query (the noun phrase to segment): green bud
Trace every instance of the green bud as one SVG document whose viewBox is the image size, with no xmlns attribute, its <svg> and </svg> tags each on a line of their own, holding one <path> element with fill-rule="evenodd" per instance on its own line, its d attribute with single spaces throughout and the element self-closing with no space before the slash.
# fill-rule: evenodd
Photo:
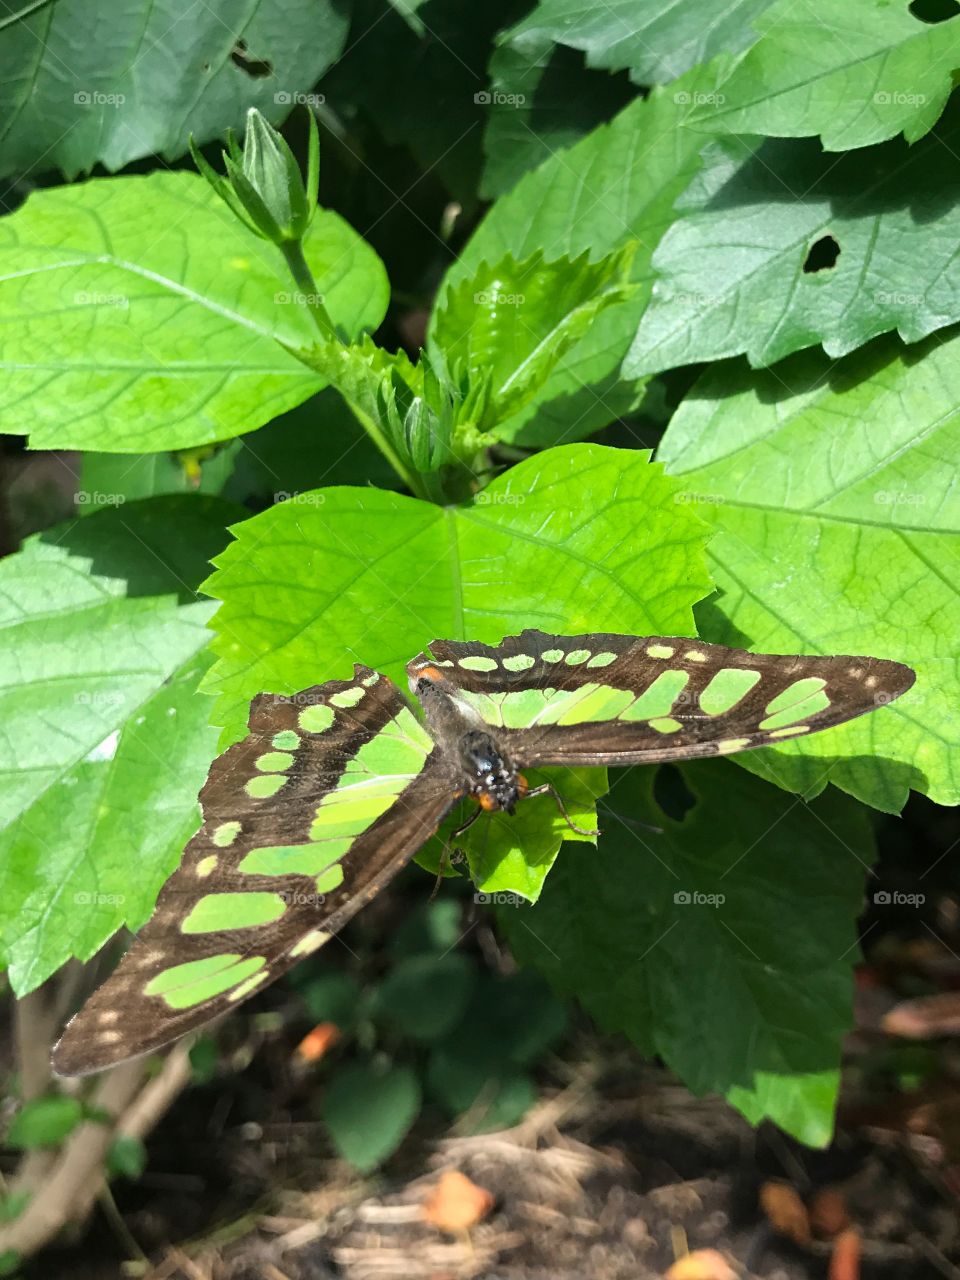
<svg viewBox="0 0 960 1280">
<path fill-rule="evenodd" d="M 227 149 L 222 153 L 227 176 L 219 176 L 203 158 L 191 140 L 191 152 L 199 170 L 234 213 L 255 233 L 279 246 L 285 243 L 302 241 L 316 208 L 319 164 L 319 142 L 316 121 L 311 111 L 307 178 L 306 185 L 291 149 L 279 132 L 270 125 L 256 108 L 248 110 L 246 131 L 242 151 L 231 131 L 227 137 Z"/>
</svg>

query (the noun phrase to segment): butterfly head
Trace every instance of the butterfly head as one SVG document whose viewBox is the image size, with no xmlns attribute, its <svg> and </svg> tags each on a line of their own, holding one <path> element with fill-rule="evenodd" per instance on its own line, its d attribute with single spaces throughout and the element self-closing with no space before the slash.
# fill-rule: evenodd
<svg viewBox="0 0 960 1280">
<path fill-rule="evenodd" d="M 510 760 L 504 756 L 491 735 L 481 730 L 470 729 L 460 738 L 460 754 L 465 773 L 465 782 L 469 792 L 485 811 L 503 810 L 512 815 L 517 802 L 525 792 L 525 782 Z"/>
</svg>

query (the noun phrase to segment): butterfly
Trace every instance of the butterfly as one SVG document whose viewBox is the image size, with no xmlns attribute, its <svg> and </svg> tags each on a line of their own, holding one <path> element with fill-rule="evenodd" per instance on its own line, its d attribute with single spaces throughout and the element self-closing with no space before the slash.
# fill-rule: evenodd
<svg viewBox="0 0 960 1280">
<path fill-rule="evenodd" d="M 112 975 L 70 1022 L 54 1051 L 53 1065 L 61 1075 L 86 1074 L 157 1049 L 237 1004 L 319 948 L 396 875 L 466 797 L 482 811 L 513 813 L 518 803 L 553 786 L 529 787 L 524 771 L 545 766 L 632 765 L 724 755 L 799 738 L 858 717 L 899 697 L 914 684 L 915 672 L 898 662 L 868 657 L 762 655 L 682 637 L 641 637 L 604 633 L 562 636 L 527 630 L 496 645 L 438 640 L 406 666 L 410 687 L 420 704 L 419 718 L 393 681 L 358 663 L 350 680 L 331 680 L 290 696 L 261 693 L 251 701 L 248 735 L 214 760 L 200 795 L 204 822 L 160 894 L 155 911 Z"/>
</svg>

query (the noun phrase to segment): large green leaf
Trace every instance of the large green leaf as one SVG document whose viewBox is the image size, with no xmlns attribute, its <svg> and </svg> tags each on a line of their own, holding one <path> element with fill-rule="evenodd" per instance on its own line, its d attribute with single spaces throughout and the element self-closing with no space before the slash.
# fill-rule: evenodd
<svg viewBox="0 0 960 1280">
<path fill-rule="evenodd" d="M 631 78 L 638 84 L 665 83 L 721 52 L 738 52 L 757 40 L 756 21 L 772 0 L 724 0 L 710 5 L 708 14 L 701 0 L 677 0 L 665 6 L 661 0 L 608 0 L 600 6 L 585 0 L 540 0 L 532 12 L 501 36 L 501 42 L 520 47 L 529 41 L 547 39 L 585 52 L 588 67 L 616 70 L 630 68 Z"/>
<path fill-rule="evenodd" d="M 568 148 L 631 102 L 637 93 L 625 76 L 597 75 L 585 68 L 583 57 L 577 51 L 555 44 L 550 37 L 534 33 L 496 48 L 489 65 L 488 119 L 483 138 L 485 164 L 480 186 L 481 195 L 492 198 L 508 191 L 521 176 L 564 148 Z"/>
<path fill-rule="evenodd" d="M 659 278 L 624 366 L 625 376 L 636 377 L 674 366 L 742 353 L 756 366 L 769 364 L 796 350 L 820 342 L 831 356 L 844 355 L 880 333 L 895 329 L 910 343 L 960 318 L 960 269 L 955 250 L 960 231 L 959 183 L 953 156 L 960 145 L 960 109 L 951 104 L 935 131 L 910 148 L 901 140 L 839 156 L 825 155 L 816 142 L 769 141 L 752 148 L 748 141 L 728 139 L 707 149 L 704 170 L 682 200 L 682 215 L 666 233 L 653 259 Z"/>
<path fill-rule="evenodd" d="M 448 274 L 442 287 L 458 285 L 485 262 L 497 262 L 509 254 L 521 261 L 540 251 L 548 258 L 575 257 L 587 250 L 595 259 L 631 241 L 639 242 L 631 277 L 643 286 L 633 301 L 601 313 L 586 336 L 563 358 L 534 404 L 500 427 L 501 437 L 531 444 L 554 443 L 585 435 L 618 417 L 633 401 L 633 388 L 618 385 L 616 372 L 647 302 L 652 281 L 651 253 L 675 215 L 673 205 L 698 168 L 703 134 L 685 126 L 691 107 L 686 99 L 714 88 L 716 72 L 697 70 L 684 79 L 684 93 L 656 90 L 647 101 L 638 100 L 571 149 L 558 152 L 495 203 Z"/>
<path fill-rule="evenodd" d="M 677 488 L 643 452 L 576 444 L 528 459 L 494 481 L 469 504 L 446 508 L 382 490 L 343 487 L 317 491 L 317 502 L 282 503 L 234 527 L 235 540 L 214 560 L 218 567 L 204 588 L 223 602 L 213 620 L 218 661 L 204 687 L 220 696 L 215 719 L 228 727 L 227 738 L 243 733 L 249 700 L 261 690 L 290 694 L 318 681 L 350 674 L 359 660 L 405 684 L 405 663 L 436 637 L 495 642 L 530 625 L 563 633 L 602 629 L 641 634 L 692 634 L 692 605 L 711 589 L 703 567 L 705 526 L 692 510 L 673 501 Z"/>
<path fill-rule="evenodd" d="M 952 466 L 960 448 L 960 336 L 929 339 L 920 350 L 905 351 L 895 339 L 882 338 L 838 367 L 816 352 L 802 353 L 768 371 L 752 374 L 740 363 L 721 366 L 707 374 L 681 406 L 660 446 L 659 457 L 686 488 L 685 499 L 719 530 L 710 544 L 711 565 L 722 595 L 699 617 L 704 638 L 776 652 L 854 653 L 899 659 L 918 670 L 917 685 L 895 705 L 806 741 L 738 758 L 783 785 L 815 794 L 829 780 L 881 809 L 900 810 L 910 785 L 946 804 L 960 801 L 960 654 L 960 505 Z"/>
<path fill-rule="evenodd" d="M 960 63 L 960 21 L 956 18 L 932 24 L 915 15 L 912 5 L 892 5 L 886 0 L 863 0 L 816 11 L 799 8 L 794 0 L 779 0 L 753 19 L 761 38 L 742 58 L 714 101 L 702 103 L 696 118 L 704 127 L 732 133 L 751 133 L 782 137 L 820 136 L 827 151 L 840 151 L 884 141 L 902 131 L 908 142 L 914 142 L 933 126 L 954 86 L 953 74 Z"/>
<path fill-rule="evenodd" d="M 122 926 L 138 929 L 151 913 L 161 885 L 177 865 L 184 845 L 200 823 L 197 796 L 216 748 L 216 731 L 209 726 L 209 700 L 197 693 L 197 682 L 206 662 L 201 655 L 185 663 L 128 720 L 61 775 L 0 837 L 0 948 L 15 989 L 21 994 L 34 988 L 73 956 L 87 960 Z"/>
<path fill-rule="evenodd" d="M 0 221 L 0 298 L 6 322 L 0 340 L 0 363 L 4 376 L 2 427 L 8 432 L 29 433 L 34 448 L 77 448 L 136 453 L 205 445 L 250 431 L 318 391 L 323 381 L 283 348 L 305 346 L 317 337 L 310 314 L 287 275 L 281 253 L 243 228 L 199 176 L 183 172 L 98 180 L 80 186 L 35 192 L 20 210 Z M 379 323 L 386 305 L 387 284 L 380 260 L 336 214 L 318 211 L 304 248 L 329 313 L 350 334 Z"/>
<path fill-rule="evenodd" d="M 200 496 L 162 498 L 99 512 L 31 540 L 24 549 L 0 562 L 0 585 L 6 605 L 0 624 L 6 679 L 0 695 L 5 731 L 0 761 L 4 787 L 0 804 L 0 957 L 20 994 L 34 987 L 74 953 L 87 958 L 124 920 L 139 926 L 196 820 L 196 794 L 213 750 L 205 700 L 196 696 L 197 657 L 208 639 L 209 602 L 197 600 L 194 590 L 213 552 L 223 544 L 224 524 L 238 509 L 218 500 Z"/>
<path fill-rule="evenodd" d="M 518 957 L 537 966 L 560 992 L 574 995 L 605 1029 L 623 1031 L 647 1053 L 659 1053 L 696 1093 L 720 1091 L 754 1123 L 767 1116 L 806 1142 L 821 1144 L 829 1139 L 838 1082 L 841 1037 L 851 1024 L 851 968 L 857 957 L 855 919 L 861 907 L 864 875 L 872 858 L 871 833 L 865 811 L 835 791 L 808 807 L 723 761 L 683 766 L 684 778 L 697 803 L 680 823 L 665 816 L 652 801 L 654 769 L 632 770 L 611 787 L 610 805 L 627 816 L 661 824 L 664 835 L 646 834 L 611 815 L 597 851 L 570 846 L 559 861 L 536 908 L 502 909 L 498 917 Z"/>
<path fill-rule="evenodd" d="M 241 126 L 246 109 L 254 105 L 277 124 L 341 52 L 348 27 L 343 6 L 334 0 L 255 0 L 243 6 L 210 6 L 179 0 L 88 3 L 83 0 L 54 0 L 43 4 L 26 4 L 6 15 L 0 55 L 0 102 L 4 123 L 0 154 L 0 174 L 60 168 L 69 178 L 100 163 L 111 171 L 156 152 L 171 160 L 185 151 L 190 132 L 202 142 Z"/>
</svg>

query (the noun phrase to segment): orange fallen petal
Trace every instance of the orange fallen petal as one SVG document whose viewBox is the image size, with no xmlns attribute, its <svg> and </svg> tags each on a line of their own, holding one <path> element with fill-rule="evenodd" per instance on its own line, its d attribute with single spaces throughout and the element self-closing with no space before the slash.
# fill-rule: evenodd
<svg viewBox="0 0 960 1280">
<path fill-rule="evenodd" d="M 460 1171 L 449 1170 L 443 1173 L 438 1183 L 423 1204 L 423 1216 L 426 1221 L 441 1230 L 452 1233 L 468 1230 L 486 1217 L 493 1208 L 495 1198 L 491 1193 L 475 1184 Z"/>
<path fill-rule="evenodd" d="M 854 1229 L 849 1229 L 842 1232 L 835 1241 L 829 1268 L 829 1280 L 860 1280 L 860 1268 L 861 1246 L 859 1233 Z"/>
<path fill-rule="evenodd" d="M 850 1217 L 846 1201 L 842 1193 L 834 1187 L 824 1187 L 816 1193 L 811 1202 L 809 1210 L 809 1220 L 814 1233 L 821 1238 L 834 1238 L 850 1225 Z"/>
<path fill-rule="evenodd" d="M 811 1238 L 810 1225 L 807 1210 L 801 1198 L 794 1188 L 785 1183 L 767 1182 L 761 1187 L 759 1199 L 761 1207 L 771 1225 L 776 1232 L 803 1246 L 809 1245 Z"/>
<path fill-rule="evenodd" d="M 339 1039 L 341 1034 L 340 1029 L 334 1022 L 323 1022 L 314 1027 L 300 1043 L 296 1051 L 299 1057 L 306 1062 L 315 1062 L 320 1060 Z"/>
<path fill-rule="evenodd" d="M 694 1251 L 677 1260 L 666 1273 L 665 1280 L 737 1280 L 737 1274 L 718 1251 L 710 1249 Z"/>
</svg>

